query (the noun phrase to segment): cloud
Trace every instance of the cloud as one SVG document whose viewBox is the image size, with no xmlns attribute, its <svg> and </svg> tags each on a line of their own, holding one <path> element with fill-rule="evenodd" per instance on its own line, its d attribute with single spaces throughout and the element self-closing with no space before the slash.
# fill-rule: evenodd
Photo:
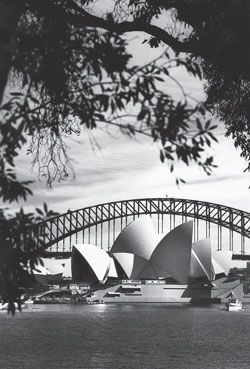
<svg viewBox="0 0 250 369">
<path fill-rule="evenodd" d="M 141 138 L 137 140 L 128 138 L 121 134 L 119 130 L 114 128 L 107 129 L 103 128 L 90 131 L 84 129 L 79 137 L 72 137 L 68 139 L 69 152 L 75 171 L 76 177 L 75 181 L 68 181 L 54 184 L 54 190 L 47 191 L 44 183 L 37 181 L 37 172 L 30 173 L 30 164 L 31 158 L 26 155 L 27 146 L 22 152 L 17 161 L 18 178 L 25 180 L 30 179 L 34 180 L 32 187 L 35 196 L 29 198 L 27 203 L 22 202 L 18 205 L 24 206 L 29 210 L 46 202 L 55 210 L 61 212 L 93 204 L 121 199 L 147 197 L 156 197 L 165 195 L 216 202 L 241 208 L 250 211 L 249 192 L 248 187 L 250 183 L 249 173 L 243 174 L 245 164 L 239 153 L 234 147 L 232 141 L 223 137 L 224 129 L 222 123 L 220 129 L 216 131 L 219 141 L 211 151 L 219 167 L 215 170 L 213 175 L 208 177 L 198 168 L 192 165 L 188 167 L 180 164 L 176 166 L 176 174 L 186 180 L 188 184 L 176 187 L 174 178 L 170 173 L 166 165 L 162 164 L 159 159 L 159 153 L 157 145 L 150 140 Z M 146 45 L 141 45 L 145 35 L 129 34 L 128 38 L 132 40 L 128 49 L 134 54 L 134 61 L 138 63 L 145 62 L 159 55 L 164 49 L 151 49 Z M 174 76 L 180 80 L 184 87 L 197 98 L 202 98 L 204 94 L 201 82 L 191 77 L 181 68 L 176 68 L 173 72 Z M 170 83 L 166 88 L 175 93 L 176 87 Z M 101 149 L 92 144 L 96 140 Z M 12 208 L 18 206 L 13 203 Z"/>
<path fill-rule="evenodd" d="M 180 187 L 176 187 L 174 178 L 170 173 L 167 166 L 160 162 L 158 148 L 149 141 L 139 143 L 122 136 L 118 140 L 96 130 L 97 135 L 103 138 L 104 145 L 101 151 L 93 152 L 87 144 L 84 135 L 77 138 L 78 142 L 71 141 L 71 154 L 74 159 L 74 164 L 76 175 L 76 180 L 72 182 L 63 182 L 55 185 L 54 191 L 47 191 L 44 183 L 36 181 L 33 186 L 34 196 L 29 198 L 28 205 L 29 209 L 46 202 L 54 209 L 60 212 L 104 202 L 122 199 L 146 197 L 171 196 L 203 200 L 220 203 L 237 207 L 247 210 L 248 206 L 246 200 L 250 196 L 248 188 L 249 174 L 243 174 L 244 162 L 234 147 L 231 140 L 221 137 L 220 144 L 215 146 L 213 153 L 219 166 L 211 177 L 206 176 L 204 172 L 194 166 L 177 165 L 176 173 L 188 182 Z M 18 168 L 21 177 L 25 173 L 25 178 L 35 178 L 36 174 L 27 175 L 29 164 L 21 157 Z"/>
</svg>

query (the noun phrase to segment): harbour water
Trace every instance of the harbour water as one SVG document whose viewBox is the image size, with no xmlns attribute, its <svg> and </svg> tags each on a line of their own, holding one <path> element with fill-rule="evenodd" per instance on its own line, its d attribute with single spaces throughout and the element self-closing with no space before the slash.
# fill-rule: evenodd
<svg viewBox="0 0 250 369">
<path fill-rule="evenodd" d="M 5 312 L 0 314 L 0 369 L 7 369 L 155 369 L 248 369 L 250 365 L 250 305 L 245 305 L 242 312 L 229 313 L 220 305 L 202 307 L 186 305 L 144 304 L 129 304 L 112 305 L 34 305 L 13 317 L 7 316 Z"/>
</svg>

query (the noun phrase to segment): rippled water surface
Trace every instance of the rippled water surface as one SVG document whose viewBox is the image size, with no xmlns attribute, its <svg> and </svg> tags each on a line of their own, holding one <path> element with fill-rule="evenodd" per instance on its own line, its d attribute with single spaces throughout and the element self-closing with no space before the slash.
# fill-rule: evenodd
<svg viewBox="0 0 250 369">
<path fill-rule="evenodd" d="M 211 307 L 192 307 L 188 305 L 140 304 L 128 305 L 56 305 L 52 306 L 38 305 L 32 306 L 12 318 L 3 313 L 0 314 L 0 369 L 7 369 L 21 368 L 26 369 L 62 369 L 66 368 L 107 369 L 204 369 L 250 369 L 250 305 L 246 306 L 245 311 L 228 313 L 219 305 Z"/>
</svg>

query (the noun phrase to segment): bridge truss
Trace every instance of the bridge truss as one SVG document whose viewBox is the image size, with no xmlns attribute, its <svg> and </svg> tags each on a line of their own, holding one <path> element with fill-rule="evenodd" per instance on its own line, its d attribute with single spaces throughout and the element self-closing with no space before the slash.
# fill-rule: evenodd
<svg viewBox="0 0 250 369">
<path fill-rule="evenodd" d="M 250 213 L 233 208 L 213 203 L 201 201 L 173 198 L 146 198 L 111 202 L 88 207 L 68 212 L 50 219 L 38 225 L 35 232 L 36 236 L 43 240 L 43 246 L 47 251 L 56 255 L 70 253 L 73 244 L 85 242 L 92 243 L 109 250 L 118 234 L 127 224 L 141 215 L 147 214 L 153 217 L 158 233 L 167 232 L 179 224 L 191 219 L 194 221 L 193 239 L 209 238 L 213 237 L 213 241 L 216 242 L 218 250 L 226 249 L 238 252 L 243 256 L 246 252 L 246 240 L 250 239 Z M 224 231 L 227 230 L 227 237 L 225 238 Z"/>
</svg>

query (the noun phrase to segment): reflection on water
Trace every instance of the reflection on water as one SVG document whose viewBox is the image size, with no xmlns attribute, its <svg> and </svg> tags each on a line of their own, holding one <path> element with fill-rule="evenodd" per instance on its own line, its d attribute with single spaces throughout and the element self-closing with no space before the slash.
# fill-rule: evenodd
<svg viewBox="0 0 250 369">
<path fill-rule="evenodd" d="M 250 367 L 250 352 L 249 348 L 250 334 L 250 305 L 245 305 L 242 312 L 228 313 L 219 305 L 208 307 L 192 307 L 188 305 L 144 304 L 122 304 L 118 305 L 35 305 L 30 307 L 12 318 L 3 313 L 0 314 L 0 369 L 7 369 L 69 369 L 134 369 L 245 369 Z"/>
</svg>

